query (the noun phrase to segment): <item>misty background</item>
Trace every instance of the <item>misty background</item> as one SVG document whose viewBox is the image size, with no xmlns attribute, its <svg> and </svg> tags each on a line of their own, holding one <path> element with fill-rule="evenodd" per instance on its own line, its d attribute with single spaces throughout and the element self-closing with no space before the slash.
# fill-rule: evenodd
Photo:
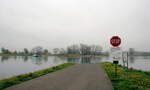
<svg viewBox="0 0 150 90">
<path fill-rule="evenodd" d="M 82 43 L 89 44 L 97 44 L 102 46 L 104 50 L 108 50 L 111 46 L 109 42 L 111 37 L 115 35 L 119 35 L 122 39 L 122 43 L 121 46 L 124 50 L 128 50 L 128 48 L 134 48 L 140 51 L 150 51 L 150 0 L 0 0 L 0 47 L 8 48 L 14 50 L 19 50 L 24 48 L 28 48 L 30 49 L 36 46 L 41 46 L 50 50 L 57 47 L 60 48 L 64 48 L 69 45 Z"/>
</svg>

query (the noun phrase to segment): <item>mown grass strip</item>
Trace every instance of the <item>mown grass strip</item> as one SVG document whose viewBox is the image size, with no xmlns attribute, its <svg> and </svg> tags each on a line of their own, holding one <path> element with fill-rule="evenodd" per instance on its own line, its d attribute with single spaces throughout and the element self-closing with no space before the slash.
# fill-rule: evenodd
<svg viewBox="0 0 150 90">
<path fill-rule="evenodd" d="M 75 64 L 76 63 L 67 63 L 63 64 L 60 64 L 62 65 L 52 67 L 45 69 L 30 73 L 24 74 L 19 75 L 11 77 L 6 79 L 0 80 L 0 90 L 1 90 L 10 86 L 21 83 L 22 82 L 33 79 L 39 77 L 43 75 L 45 75 L 52 72 L 55 72 L 62 69 L 66 68 Z"/>
<path fill-rule="evenodd" d="M 138 70 L 132 69 L 132 68 L 127 70 L 126 68 L 121 66 L 122 65 L 117 65 L 117 77 L 115 77 L 115 65 L 109 62 L 102 62 L 101 64 L 104 68 L 109 77 L 112 82 L 112 84 L 114 88 L 114 90 L 150 90 L 150 72 Z"/>
</svg>

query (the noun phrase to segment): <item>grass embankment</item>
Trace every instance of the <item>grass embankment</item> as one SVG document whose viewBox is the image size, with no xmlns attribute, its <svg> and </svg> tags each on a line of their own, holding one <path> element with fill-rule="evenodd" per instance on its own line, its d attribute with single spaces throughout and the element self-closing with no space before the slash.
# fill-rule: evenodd
<svg viewBox="0 0 150 90">
<path fill-rule="evenodd" d="M 66 63 L 64 64 L 60 64 L 62 65 L 52 67 L 45 69 L 30 73 L 18 75 L 17 76 L 13 76 L 13 77 L 2 80 L 0 80 L 0 90 L 8 87 L 13 85 L 18 84 L 22 82 L 36 78 L 46 74 L 60 70 L 73 65 L 76 63 Z"/>
<path fill-rule="evenodd" d="M 72 57 L 96 57 L 109 56 L 107 55 L 102 54 L 100 55 L 87 55 L 75 54 L 52 54 L 48 56 L 59 56 Z"/>
<path fill-rule="evenodd" d="M 112 82 L 112 84 L 115 90 L 150 90 L 150 72 L 143 71 L 139 70 L 132 69 L 132 68 L 125 71 L 125 68 L 120 65 L 117 65 L 117 77 L 115 77 L 115 65 L 109 62 L 103 62 L 101 63 L 107 73 L 109 77 Z"/>
<path fill-rule="evenodd" d="M 0 56 L 32 56 L 32 54 L 0 54 Z"/>
</svg>

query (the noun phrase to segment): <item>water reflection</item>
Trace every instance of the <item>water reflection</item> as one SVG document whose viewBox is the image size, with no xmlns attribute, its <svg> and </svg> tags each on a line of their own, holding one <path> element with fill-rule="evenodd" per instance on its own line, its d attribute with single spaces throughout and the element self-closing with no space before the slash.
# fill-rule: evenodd
<svg viewBox="0 0 150 90">
<path fill-rule="evenodd" d="M 144 59 L 148 59 L 146 60 L 150 59 L 150 56 L 144 56 Z"/>
<path fill-rule="evenodd" d="M 28 61 L 29 56 L 28 58 L 28 56 L 26 56 L 22 57 L 22 58 L 24 62 Z M 17 58 L 16 56 L 15 61 Z"/>
<path fill-rule="evenodd" d="M 108 57 L 70 57 L 58 56 L 60 57 L 56 56 L 53 58 L 54 63 L 59 63 L 61 61 L 71 62 L 76 63 L 84 64 L 88 63 L 86 64 L 95 63 L 99 63 L 102 59 L 106 60 L 104 59 L 108 59 Z M 19 60 L 24 62 L 25 63 L 29 61 L 31 61 L 33 64 L 40 65 L 44 63 L 48 62 L 49 57 L 47 56 L 39 57 L 25 56 L 1 56 L 1 62 L 7 61 L 6 62 L 8 61 L 6 60 L 14 60 L 12 61 L 17 60 L 18 61 Z"/>
<path fill-rule="evenodd" d="M 90 64 L 91 62 L 91 57 L 81 57 L 81 62 L 79 63 L 86 64 Z"/>
<path fill-rule="evenodd" d="M 32 63 L 36 64 L 37 65 L 41 65 L 42 63 L 43 62 L 41 57 L 32 57 Z"/>
<path fill-rule="evenodd" d="M 83 64 L 89 64 L 98 63 L 102 61 L 108 61 L 113 62 L 109 60 L 109 57 L 68 57 L 60 56 L 62 57 L 52 56 L 35 57 L 29 56 L 0 56 L 0 79 L 24 73 L 31 72 L 41 69 L 42 69 L 53 66 L 61 64 L 68 62 L 71 62 Z M 150 56 L 142 57 L 133 56 L 129 57 L 129 67 L 136 68 L 134 69 L 139 69 L 143 70 L 150 71 Z"/>
<path fill-rule="evenodd" d="M 135 59 L 135 57 L 134 56 L 130 56 L 129 59 L 129 63 L 134 63 Z"/>
<path fill-rule="evenodd" d="M 66 57 L 60 56 L 61 57 L 55 56 L 54 59 L 53 63 L 60 63 L 58 62 L 62 61 L 66 63 L 67 61 L 66 62 Z"/>
<path fill-rule="evenodd" d="M 102 59 L 102 57 L 67 57 L 67 62 L 71 62 L 75 63 L 86 64 L 99 63 Z"/>
<path fill-rule="evenodd" d="M 42 57 L 30 57 L 29 61 L 30 60 L 31 60 L 33 64 L 40 65 L 44 63 L 47 63 L 48 61 L 48 56 L 44 56 Z"/>
<path fill-rule="evenodd" d="M 46 56 L 40 57 L 24 56 L 0 56 L 0 79 L 6 78 L 11 76 L 20 74 L 25 73 L 36 71 L 42 69 L 49 67 L 55 66 L 61 64 L 65 63 L 68 61 L 63 57 L 56 57 L 52 56 L 48 57 Z"/>
<path fill-rule="evenodd" d="M 67 57 L 67 62 L 80 63 L 80 58 L 78 57 Z"/>
</svg>

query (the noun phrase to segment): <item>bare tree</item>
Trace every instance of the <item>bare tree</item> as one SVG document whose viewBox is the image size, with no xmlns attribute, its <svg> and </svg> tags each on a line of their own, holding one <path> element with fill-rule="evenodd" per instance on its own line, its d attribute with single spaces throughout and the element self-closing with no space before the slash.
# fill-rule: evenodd
<svg viewBox="0 0 150 90">
<path fill-rule="evenodd" d="M 54 48 L 53 51 L 54 54 L 59 54 L 59 50 L 60 52 L 59 48 Z"/>
<path fill-rule="evenodd" d="M 29 52 L 27 48 L 24 48 L 24 54 L 28 54 Z"/>
<path fill-rule="evenodd" d="M 67 53 L 70 54 L 80 54 L 80 47 L 78 45 L 74 44 L 75 45 L 68 46 L 67 49 Z"/>
<path fill-rule="evenodd" d="M 84 44 L 80 44 L 80 51 L 82 55 L 90 55 L 91 53 L 91 47 L 88 45 Z"/>
<path fill-rule="evenodd" d="M 62 47 L 59 51 L 59 54 L 66 54 L 66 50 L 63 48 Z"/>
<path fill-rule="evenodd" d="M 49 53 L 50 52 L 46 49 L 44 49 L 43 52 L 44 55 L 48 55 Z"/>
<path fill-rule="evenodd" d="M 102 50 L 102 47 L 98 45 L 95 45 L 95 52 L 97 55 L 101 54 Z"/>
<path fill-rule="evenodd" d="M 38 46 L 32 49 L 32 53 L 37 55 L 40 56 L 41 56 L 43 52 L 43 48 L 40 46 Z"/>
</svg>

